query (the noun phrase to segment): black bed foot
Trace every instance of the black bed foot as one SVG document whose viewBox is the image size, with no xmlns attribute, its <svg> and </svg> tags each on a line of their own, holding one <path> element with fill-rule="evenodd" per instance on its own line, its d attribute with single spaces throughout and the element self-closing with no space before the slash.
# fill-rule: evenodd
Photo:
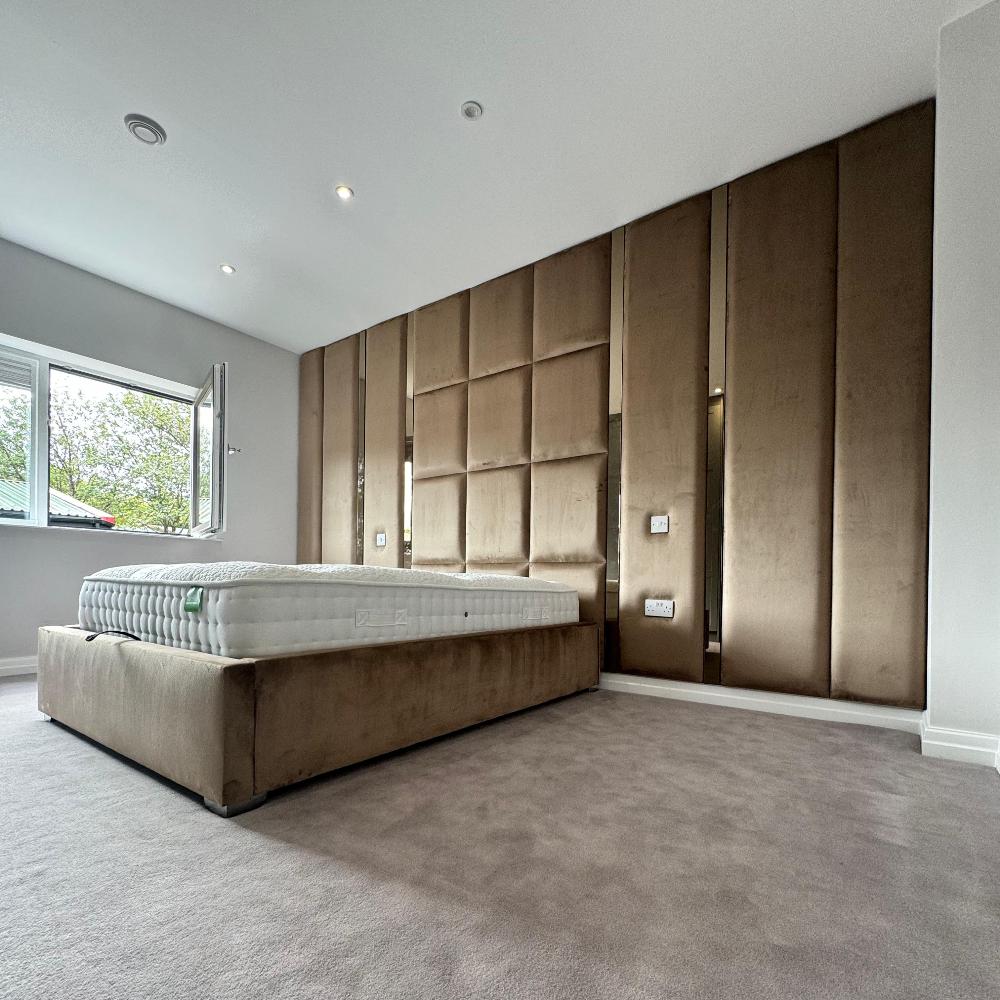
<svg viewBox="0 0 1000 1000">
<path fill-rule="evenodd" d="M 263 804 L 267 797 L 267 793 L 263 793 L 243 802 L 227 805 L 222 805 L 205 797 L 203 800 L 205 807 L 214 813 L 224 818 L 230 818 L 254 809 Z"/>
</svg>

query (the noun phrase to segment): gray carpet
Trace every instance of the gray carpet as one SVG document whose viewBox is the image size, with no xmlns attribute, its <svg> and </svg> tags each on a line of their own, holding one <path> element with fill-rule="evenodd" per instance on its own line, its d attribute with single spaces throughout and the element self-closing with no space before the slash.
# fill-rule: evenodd
<svg viewBox="0 0 1000 1000">
<path fill-rule="evenodd" d="M 0 994 L 5 998 L 351 998 L 463 1000 L 470 998 L 795 998 L 984 998 L 1000 997 L 1000 777 L 991 769 L 923 759 L 915 736 L 609 693 L 582 695 L 278 794 L 261 809 L 229 822 L 209 814 L 195 800 L 36 715 L 32 681 L 0 681 Z"/>
</svg>

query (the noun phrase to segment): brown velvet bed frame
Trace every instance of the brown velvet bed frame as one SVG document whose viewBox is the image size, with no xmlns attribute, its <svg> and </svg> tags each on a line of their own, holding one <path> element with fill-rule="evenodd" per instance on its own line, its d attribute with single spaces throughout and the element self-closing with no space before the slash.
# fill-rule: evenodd
<svg viewBox="0 0 1000 1000">
<path fill-rule="evenodd" d="M 38 706 L 43 714 L 202 796 L 207 807 L 227 817 L 257 806 L 274 789 L 598 685 L 600 629 L 595 624 L 580 623 L 248 659 L 233 659 L 106 635 L 86 642 L 87 632 L 74 627 L 50 626 L 39 629 Z"/>
</svg>

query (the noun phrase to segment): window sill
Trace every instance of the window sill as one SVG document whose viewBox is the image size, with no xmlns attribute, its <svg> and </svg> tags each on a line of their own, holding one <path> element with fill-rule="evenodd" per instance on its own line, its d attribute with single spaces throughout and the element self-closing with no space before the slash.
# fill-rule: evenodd
<svg viewBox="0 0 1000 1000">
<path fill-rule="evenodd" d="M 113 537 L 118 538 L 152 540 L 167 540 L 194 543 L 220 543 L 225 532 L 220 532 L 210 535 L 200 535 L 196 536 L 179 534 L 92 528 L 57 525 L 41 525 L 3 518 L 0 522 L 0 530 L 9 529 L 20 532 L 39 533 L 58 533 L 73 536 L 89 536 L 103 539 Z"/>
</svg>

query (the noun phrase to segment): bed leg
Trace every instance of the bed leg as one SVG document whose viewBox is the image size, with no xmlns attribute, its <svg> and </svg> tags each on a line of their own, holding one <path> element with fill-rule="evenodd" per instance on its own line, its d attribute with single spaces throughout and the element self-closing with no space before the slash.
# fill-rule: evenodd
<svg viewBox="0 0 1000 1000">
<path fill-rule="evenodd" d="M 261 793 L 241 803 L 226 805 L 221 805 L 206 797 L 203 798 L 204 806 L 214 813 L 224 818 L 230 818 L 254 809 L 263 804 L 267 797 L 267 793 Z"/>
</svg>

